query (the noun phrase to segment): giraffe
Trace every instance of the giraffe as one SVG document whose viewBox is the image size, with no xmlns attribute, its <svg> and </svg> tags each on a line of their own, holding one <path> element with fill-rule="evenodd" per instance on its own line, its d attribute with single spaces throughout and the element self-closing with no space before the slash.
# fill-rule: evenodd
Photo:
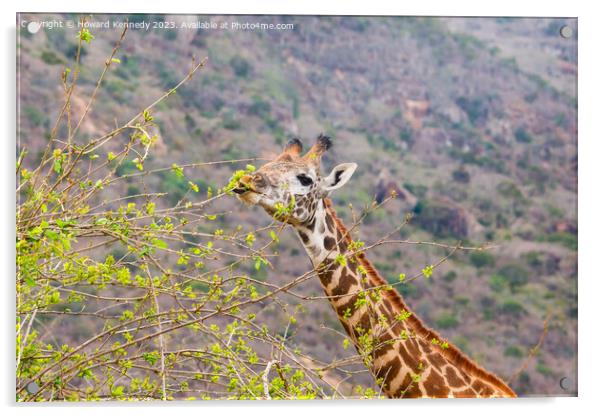
<svg viewBox="0 0 602 415">
<path fill-rule="evenodd" d="M 387 284 L 372 266 L 363 251 L 357 247 L 346 228 L 338 218 L 328 195 L 348 182 L 357 167 L 356 163 L 340 163 L 324 178 L 320 172 L 321 157 L 331 146 L 331 139 L 321 134 L 306 154 L 302 156 L 302 143 L 297 139 L 290 140 L 280 155 L 254 172 L 241 177 L 233 191 L 244 203 L 260 206 L 271 215 L 295 229 L 307 253 L 330 303 L 347 334 L 384 393 L 388 398 L 455 397 L 475 398 L 482 397 L 517 397 L 512 389 L 499 378 L 481 367 L 427 326 L 411 312 L 398 292 Z M 282 214 L 283 206 L 287 207 L 286 214 Z"/>
</svg>

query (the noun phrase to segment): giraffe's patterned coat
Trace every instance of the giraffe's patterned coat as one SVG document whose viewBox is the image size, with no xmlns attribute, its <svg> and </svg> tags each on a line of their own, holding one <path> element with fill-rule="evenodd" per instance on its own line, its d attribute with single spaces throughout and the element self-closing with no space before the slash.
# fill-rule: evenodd
<svg viewBox="0 0 602 415">
<path fill-rule="evenodd" d="M 320 134 L 316 144 L 301 158 L 302 145 L 298 140 L 292 140 L 279 157 L 263 166 L 255 173 L 241 178 L 240 188 L 235 190 L 243 201 L 261 206 L 273 216 L 278 204 L 292 206 L 291 214 L 281 219 L 294 226 L 308 254 L 326 294 L 343 327 L 386 395 L 391 398 L 446 397 L 516 397 L 515 392 L 500 379 L 479 366 L 438 334 L 425 326 L 409 309 L 396 290 L 387 289 L 387 284 L 378 274 L 362 252 L 350 252 L 351 236 L 338 218 L 327 195 L 348 181 L 357 166 L 353 163 L 345 163 L 335 167 L 327 177 L 322 177 L 319 170 L 321 156 L 330 146 L 330 140 Z"/>
</svg>

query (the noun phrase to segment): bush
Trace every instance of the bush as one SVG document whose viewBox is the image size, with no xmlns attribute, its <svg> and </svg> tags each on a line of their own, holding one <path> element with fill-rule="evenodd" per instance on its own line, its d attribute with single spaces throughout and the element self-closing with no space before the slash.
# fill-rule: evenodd
<svg viewBox="0 0 602 415">
<path fill-rule="evenodd" d="M 542 362 L 538 362 L 536 366 L 536 368 L 537 372 L 538 372 L 546 377 L 550 377 L 554 376 L 554 371 Z"/>
<path fill-rule="evenodd" d="M 187 131 L 191 132 L 195 130 L 197 128 L 197 124 L 194 118 L 188 113 L 186 113 L 184 117 L 184 120 Z"/>
<path fill-rule="evenodd" d="M 459 183 L 469 183 L 470 181 L 470 175 L 468 171 L 463 167 L 460 167 L 452 172 L 452 176 L 453 180 Z"/>
<path fill-rule="evenodd" d="M 533 268 L 537 268 L 541 266 L 543 263 L 542 257 L 543 253 L 542 252 L 534 251 L 530 251 L 524 256 L 526 261 L 529 266 Z"/>
<path fill-rule="evenodd" d="M 140 69 L 139 60 L 135 57 L 126 55 L 121 58 L 121 63 L 117 65 L 114 69 L 114 73 L 119 77 L 126 80 L 134 80 L 140 76 Z"/>
<path fill-rule="evenodd" d="M 298 119 L 300 115 L 300 101 L 297 94 L 294 94 L 292 98 L 292 114 L 294 119 Z"/>
<path fill-rule="evenodd" d="M 271 334 L 281 332 L 283 327 L 262 328 L 252 321 L 267 307 L 280 313 L 285 321 L 292 321 L 293 315 L 250 277 L 266 278 L 267 261 L 262 246 L 273 239 L 262 230 L 254 231 L 261 239 L 252 250 L 249 238 L 239 237 L 237 229 L 227 236 L 217 226 L 217 217 L 205 209 L 218 198 L 207 195 L 203 206 L 173 206 L 168 199 L 154 192 L 162 185 L 175 193 L 181 192 L 180 179 L 196 193 L 200 187 L 177 166 L 151 169 L 152 140 L 145 138 L 157 125 L 150 112 L 158 108 L 155 104 L 147 108 L 132 108 L 136 129 L 122 125 L 107 133 L 117 138 L 110 143 L 81 134 L 65 137 L 52 134 L 40 159 L 31 159 L 22 151 L 16 169 L 19 186 L 28 191 L 18 191 L 16 231 L 17 272 L 16 277 L 16 400 L 21 401 L 67 400 L 169 400 L 200 395 L 192 391 L 202 387 L 207 397 L 257 398 L 268 393 L 275 398 L 305 398 L 326 397 L 322 387 L 306 381 L 312 369 L 292 369 L 285 358 L 276 361 L 267 393 L 264 388 L 261 371 L 250 370 L 248 365 L 266 368 L 272 357 L 262 351 L 266 344 L 289 355 L 302 354 Z M 44 123 L 41 111 L 24 108 L 34 124 Z M 182 339 L 195 337 L 198 349 L 191 353 Z M 223 273 L 212 265 L 211 272 L 205 274 L 205 260 L 225 266 Z M 252 275 L 230 272 L 237 267 L 251 269 Z M 141 173 L 125 179 L 120 175 L 132 170 Z M 146 195 L 142 198 L 126 198 L 141 191 Z M 66 123 L 66 115 L 60 114 L 57 123 Z M 34 381 L 38 391 L 27 388 Z M 86 243 L 91 234 L 95 243 Z M 164 344 L 169 331 L 169 345 Z"/>
<path fill-rule="evenodd" d="M 406 127 L 405 127 L 401 129 L 399 134 L 400 140 L 404 142 L 410 147 L 414 144 L 414 136 L 413 132 L 410 128 Z"/>
<path fill-rule="evenodd" d="M 507 300 L 501 304 L 500 310 L 502 313 L 517 316 L 524 314 L 525 310 L 521 303 L 517 301 L 513 300 Z"/>
<path fill-rule="evenodd" d="M 517 142 L 524 143 L 531 143 L 533 139 L 531 135 L 528 132 L 525 127 L 519 127 L 514 131 L 514 135 Z"/>
<path fill-rule="evenodd" d="M 355 32 L 364 33 L 370 25 L 370 19 L 363 17 L 349 16 L 344 18 L 341 22 L 343 26 Z"/>
<path fill-rule="evenodd" d="M 414 283 L 405 283 L 403 284 L 399 284 L 395 286 L 398 291 L 402 297 L 415 297 L 418 291 Z"/>
<path fill-rule="evenodd" d="M 516 201 L 523 201 L 525 198 L 523 194 L 519 188 L 516 184 L 510 181 L 505 181 L 499 183 L 496 187 L 497 192 L 502 196 L 506 198 L 515 200 Z"/>
<path fill-rule="evenodd" d="M 443 278 L 446 282 L 450 282 L 454 281 L 457 277 L 457 273 L 456 272 L 452 270 L 453 271 L 448 271 L 443 277 Z"/>
<path fill-rule="evenodd" d="M 459 305 L 464 307 L 468 305 L 470 303 L 470 299 L 466 297 L 462 296 L 456 296 L 454 299 L 455 302 Z"/>
<path fill-rule="evenodd" d="M 462 335 L 457 335 L 452 338 L 452 342 L 459 348 L 463 351 L 470 354 L 470 348 L 471 344 L 469 340 L 469 339 Z"/>
<path fill-rule="evenodd" d="M 403 186 L 411 193 L 416 196 L 421 198 L 425 196 L 428 191 L 428 187 L 420 184 L 404 183 Z M 416 213 L 419 213 L 418 207 L 415 208 Z M 421 203 L 420 201 L 417 203 Z"/>
<path fill-rule="evenodd" d="M 526 269 L 519 265 L 515 264 L 509 264 L 499 269 L 498 273 L 505 278 L 513 291 L 520 287 L 524 285 L 528 282 L 529 273 Z"/>
<path fill-rule="evenodd" d="M 549 242 L 562 244 L 562 245 L 571 250 L 577 251 L 578 245 L 578 240 L 577 235 L 567 232 L 556 232 L 545 236 L 547 237 L 543 238 Z"/>
<path fill-rule="evenodd" d="M 45 114 L 37 108 L 32 106 L 27 106 L 23 108 L 24 114 L 33 126 L 38 127 L 47 124 L 48 120 Z"/>
<path fill-rule="evenodd" d="M 414 208 L 414 213 L 416 214 L 415 221 L 419 226 L 435 235 L 435 236 L 444 238 L 448 237 L 462 239 L 467 237 L 468 233 L 468 220 L 463 210 L 459 208 L 437 200 L 429 200 L 423 199 L 418 201 Z"/>
<path fill-rule="evenodd" d="M 456 104 L 466 113 L 469 119 L 472 124 L 476 124 L 483 121 L 486 121 L 488 117 L 488 107 L 486 102 L 479 98 L 475 98 L 461 97 L 456 100 Z"/>
<path fill-rule="evenodd" d="M 132 162 L 125 161 L 116 166 L 115 174 L 119 177 L 122 177 L 126 175 L 129 175 L 138 171 L 134 163 Z"/>
<path fill-rule="evenodd" d="M 190 190 L 190 186 L 185 178 L 177 177 L 174 173 L 170 172 L 160 172 L 160 191 L 167 193 L 169 199 L 171 204 L 175 204 L 179 202 Z"/>
<path fill-rule="evenodd" d="M 180 80 L 172 69 L 166 66 L 164 60 L 157 61 L 157 70 L 159 75 L 160 83 L 161 87 L 166 88 L 173 88 Z"/>
<path fill-rule="evenodd" d="M 254 95 L 252 98 L 253 101 L 249 108 L 249 114 L 258 116 L 262 118 L 266 118 L 270 114 L 271 110 L 271 104 L 258 95 Z"/>
<path fill-rule="evenodd" d="M 245 59 L 239 56 L 235 56 L 230 60 L 230 64 L 236 76 L 244 78 L 247 77 L 251 69 L 250 63 Z"/>
<path fill-rule="evenodd" d="M 500 275 L 496 274 L 493 274 L 489 279 L 490 288 L 496 292 L 502 292 L 507 285 L 507 281 L 506 278 Z"/>
<path fill-rule="evenodd" d="M 115 78 L 108 81 L 105 86 L 107 91 L 116 100 L 122 102 L 128 100 L 131 95 L 130 93 L 135 89 L 132 84 L 124 81 L 118 78 Z"/>
<path fill-rule="evenodd" d="M 52 51 L 47 50 L 42 52 L 41 57 L 44 62 L 49 65 L 64 65 L 65 61 Z"/>
<path fill-rule="evenodd" d="M 66 47 L 65 48 L 65 55 L 68 59 L 72 60 L 76 58 L 78 49 L 78 45 L 75 43 L 68 42 Z M 82 47 L 79 51 L 80 55 L 80 60 L 84 58 L 88 53 L 87 49 L 83 48 Z"/>
<path fill-rule="evenodd" d="M 493 255 L 488 252 L 484 251 L 475 251 L 470 254 L 470 261 L 475 267 L 479 268 L 490 267 L 495 265 L 495 259 Z"/>
<path fill-rule="evenodd" d="M 230 130 L 237 130 L 241 127 L 241 123 L 239 122 L 237 118 L 232 111 L 226 111 L 222 117 L 222 124 L 223 128 Z"/>
<path fill-rule="evenodd" d="M 171 41 L 173 41 L 177 39 L 178 35 L 178 30 L 165 30 L 164 32 L 164 36 L 166 40 Z"/>
<path fill-rule="evenodd" d="M 504 355 L 509 357 L 520 358 L 524 356 L 524 354 L 522 350 L 519 346 L 513 345 L 507 346 L 504 352 Z"/>
<path fill-rule="evenodd" d="M 447 313 L 443 313 L 439 315 L 440 316 L 436 319 L 435 323 L 438 327 L 444 329 L 457 327 L 459 323 L 455 316 L 451 314 Z"/>
</svg>

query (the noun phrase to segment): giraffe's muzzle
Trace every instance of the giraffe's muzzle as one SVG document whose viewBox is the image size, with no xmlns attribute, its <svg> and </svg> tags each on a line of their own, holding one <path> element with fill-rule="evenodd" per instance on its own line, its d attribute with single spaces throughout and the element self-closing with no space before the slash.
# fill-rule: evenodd
<svg viewBox="0 0 602 415">
<path fill-rule="evenodd" d="M 238 182 L 237 187 L 232 190 L 235 194 L 241 195 L 246 193 L 250 191 L 255 191 L 255 189 L 253 185 L 253 179 L 250 175 L 246 175 L 242 177 L 241 177 Z"/>
</svg>

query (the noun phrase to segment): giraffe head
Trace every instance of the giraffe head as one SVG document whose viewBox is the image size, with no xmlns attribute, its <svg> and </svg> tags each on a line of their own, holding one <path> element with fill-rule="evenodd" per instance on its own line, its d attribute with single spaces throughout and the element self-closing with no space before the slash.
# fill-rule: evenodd
<svg viewBox="0 0 602 415">
<path fill-rule="evenodd" d="M 345 163 L 337 165 L 327 176 L 323 177 L 320 172 L 320 164 L 322 155 L 331 147 L 331 141 L 327 136 L 320 135 L 314 145 L 308 150 L 306 154 L 302 155 L 302 143 L 297 139 L 290 140 L 280 155 L 251 174 L 247 174 L 240 178 L 237 187 L 233 190 L 243 202 L 261 207 L 278 220 L 295 225 L 301 225 L 312 220 L 319 201 L 327 196 L 333 191 L 343 186 L 350 178 L 357 167 L 357 163 Z"/>
</svg>

